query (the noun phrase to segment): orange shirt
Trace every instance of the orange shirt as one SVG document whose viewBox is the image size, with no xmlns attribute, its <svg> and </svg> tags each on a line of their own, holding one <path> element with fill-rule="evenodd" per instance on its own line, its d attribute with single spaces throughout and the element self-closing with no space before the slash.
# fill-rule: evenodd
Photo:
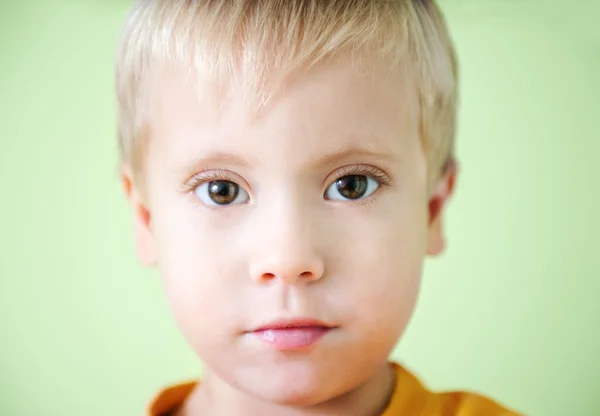
<svg viewBox="0 0 600 416">
<path fill-rule="evenodd" d="M 481 415 L 490 416 L 518 416 L 519 414 L 505 408 L 491 400 L 482 396 L 466 392 L 433 393 L 429 391 L 421 384 L 419 380 L 399 365 L 393 363 L 396 374 L 395 388 L 388 406 L 381 416 L 477 416 Z M 179 408 L 194 389 L 197 383 L 189 383 L 171 387 L 161 392 L 151 404 L 148 410 L 148 416 L 168 416 Z"/>
</svg>

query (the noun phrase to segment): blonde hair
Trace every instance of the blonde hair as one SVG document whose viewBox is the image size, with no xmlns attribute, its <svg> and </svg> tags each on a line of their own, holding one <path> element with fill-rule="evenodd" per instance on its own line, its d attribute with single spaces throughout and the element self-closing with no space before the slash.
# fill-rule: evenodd
<svg viewBox="0 0 600 416">
<path fill-rule="evenodd" d="M 299 68 L 309 68 L 341 51 L 365 51 L 410 69 L 418 86 L 421 138 L 428 160 L 428 170 L 435 181 L 453 156 L 457 99 L 457 65 L 451 40 L 440 10 L 432 0 L 140 0 L 135 2 L 125 26 L 117 56 L 116 84 L 118 108 L 118 133 L 122 162 L 130 165 L 134 171 L 141 168 L 144 138 L 148 127 L 147 111 L 152 74 L 164 63 L 187 65 L 200 80 L 211 81 L 207 85 L 223 85 L 234 79 L 240 80 L 241 87 L 259 103 L 265 103 L 273 89 L 267 87 Z"/>
</svg>

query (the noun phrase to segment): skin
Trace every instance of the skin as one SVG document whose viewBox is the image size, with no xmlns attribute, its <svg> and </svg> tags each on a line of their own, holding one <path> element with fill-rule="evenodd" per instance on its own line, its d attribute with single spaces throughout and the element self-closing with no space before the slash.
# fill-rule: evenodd
<svg viewBox="0 0 600 416">
<path fill-rule="evenodd" d="M 419 134 L 417 97 L 413 82 L 404 74 L 385 72 L 371 63 L 359 68 L 350 64 L 349 56 L 342 55 L 291 79 L 255 118 L 234 88 L 220 103 L 209 100 L 199 101 L 183 70 L 167 69 L 155 83 L 151 118 L 152 122 L 142 183 L 136 183 L 127 164 L 123 170 L 123 183 L 133 211 L 137 251 L 142 263 L 160 268 L 166 295 L 181 332 L 206 366 L 202 382 L 178 414 L 191 415 L 332 415 L 375 415 L 384 409 L 395 381 L 387 360 L 411 318 L 419 290 L 424 257 L 439 254 L 444 248 L 442 220 L 445 204 L 452 192 L 455 176 L 454 167 L 441 176 L 434 191 L 427 189 L 427 161 Z M 309 316 L 336 327 L 307 350 L 278 351 L 245 332 L 276 319 Z M 238 198 L 228 205 L 212 205 L 209 182 L 225 180 L 225 189 L 239 189 Z M 348 200 L 348 187 L 337 187 L 337 180 L 350 177 L 356 183 L 369 185 L 363 197 Z"/>
</svg>

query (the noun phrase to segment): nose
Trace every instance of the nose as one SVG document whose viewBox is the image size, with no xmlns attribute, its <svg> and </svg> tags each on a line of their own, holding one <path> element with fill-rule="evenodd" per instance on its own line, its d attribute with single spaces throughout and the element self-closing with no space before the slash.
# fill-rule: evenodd
<svg viewBox="0 0 600 416">
<path fill-rule="evenodd" d="M 278 215 L 267 220 L 268 227 L 261 227 L 259 239 L 254 242 L 257 251 L 251 260 L 250 269 L 250 276 L 256 283 L 266 283 L 279 280 L 287 284 L 299 284 L 303 282 L 313 282 L 321 279 L 324 274 L 324 262 L 317 249 L 319 236 L 312 230 L 316 227 L 310 225 L 309 214 L 300 215 Z"/>
</svg>

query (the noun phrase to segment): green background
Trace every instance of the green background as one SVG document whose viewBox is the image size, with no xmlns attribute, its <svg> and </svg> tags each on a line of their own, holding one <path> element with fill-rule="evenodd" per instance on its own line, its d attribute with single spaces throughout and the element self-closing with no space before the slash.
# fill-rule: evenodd
<svg viewBox="0 0 600 416">
<path fill-rule="evenodd" d="M 464 388 L 486 393 L 530 415 L 600 415 L 600 262 L 599 180 L 600 138 L 600 6 L 598 1 L 440 0 L 457 45 L 462 71 L 462 104 L 458 148 L 462 169 L 457 194 L 449 213 L 449 249 L 444 257 L 427 263 L 423 293 L 416 315 L 395 355 L 434 388 Z M 118 183 L 112 77 L 114 46 L 129 2 L 117 0 L 37 1 L 0 1 L 0 415 L 140 415 L 148 399 L 163 385 L 197 375 L 202 368 L 175 329 L 164 301 L 157 272 L 142 269 L 134 258 L 129 213 Z"/>
</svg>

